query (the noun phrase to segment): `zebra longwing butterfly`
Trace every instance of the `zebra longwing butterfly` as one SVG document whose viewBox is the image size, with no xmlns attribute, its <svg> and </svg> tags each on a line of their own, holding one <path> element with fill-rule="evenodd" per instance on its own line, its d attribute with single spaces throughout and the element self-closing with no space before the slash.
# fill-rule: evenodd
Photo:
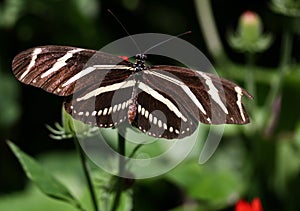
<svg viewBox="0 0 300 211">
<path fill-rule="evenodd" d="M 242 95 L 253 98 L 248 92 L 234 83 L 211 74 L 193 70 L 182 67 L 162 65 L 147 66 L 145 62 L 146 56 L 142 54 L 136 55 L 136 62 L 132 63 L 126 59 L 99 51 L 65 46 L 42 46 L 23 51 L 15 57 L 12 64 L 13 72 L 20 82 L 41 88 L 51 93 L 61 96 L 65 96 L 64 107 L 74 118 L 89 124 L 104 128 L 115 127 L 121 124 L 128 123 L 136 127 L 143 132 L 151 136 L 170 139 L 181 138 L 191 135 L 197 128 L 199 121 L 206 124 L 245 124 L 249 122 L 249 118 L 242 104 Z M 85 65 L 89 60 L 89 66 Z"/>
</svg>

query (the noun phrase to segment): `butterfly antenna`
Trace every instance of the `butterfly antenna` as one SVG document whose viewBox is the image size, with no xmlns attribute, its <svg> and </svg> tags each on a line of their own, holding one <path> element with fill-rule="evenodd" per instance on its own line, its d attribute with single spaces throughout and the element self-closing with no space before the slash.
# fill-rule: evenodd
<svg viewBox="0 0 300 211">
<path fill-rule="evenodd" d="M 108 11 L 115 19 L 121 26 L 126 33 L 132 41 L 136 47 L 139 52 L 141 52 L 141 50 L 136 42 L 132 37 L 132 35 L 130 34 L 122 23 L 113 12 L 109 9 L 108 10 Z"/>
<path fill-rule="evenodd" d="M 174 39 L 182 36 L 188 34 L 192 33 L 192 31 L 189 31 L 182 33 L 176 36 L 173 36 L 168 39 L 167 39 L 152 46 L 145 51 L 144 52 L 143 54 L 145 54 L 152 49 L 161 45 Z"/>
</svg>

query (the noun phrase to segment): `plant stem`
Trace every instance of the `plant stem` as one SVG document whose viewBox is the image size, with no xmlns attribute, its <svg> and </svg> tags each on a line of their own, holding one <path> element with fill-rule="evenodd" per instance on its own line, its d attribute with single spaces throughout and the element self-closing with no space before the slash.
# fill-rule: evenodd
<svg viewBox="0 0 300 211">
<path fill-rule="evenodd" d="M 116 192 L 113 204 L 111 211 L 116 211 L 118 207 L 120 202 L 121 196 L 123 189 L 123 185 L 124 179 L 123 181 L 122 175 L 124 174 L 125 162 L 125 146 L 126 144 L 124 136 L 120 135 L 120 132 L 118 135 L 118 142 L 119 160 L 119 164 L 118 175 L 116 185 Z M 125 134 L 124 132 L 123 134 Z"/>
<path fill-rule="evenodd" d="M 81 163 L 84 173 L 85 177 L 87 181 L 88 187 L 92 201 L 93 207 L 94 207 L 94 211 L 98 211 L 98 206 L 96 194 L 94 190 L 94 188 L 92 182 L 91 176 L 88 167 L 89 169 L 87 162 L 84 151 L 83 150 L 80 145 L 78 140 L 76 136 L 74 136 L 74 140 L 76 148 L 79 154 Z"/>
<path fill-rule="evenodd" d="M 121 135 L 119 134 L 118 140 L 119 154 L 120 154 L 119 161 L 119 175 L 122 175 L 124 171 L 125 163 L 125 138 Z"/>
<path fill-rule="evenodd" d="M 253 68 L 254 64 L 254 55 L 252 53 L 248 53 L 247 56 L 246 63 L 247 67 L 246 74 L 245 83 L 246 81 L 246 87 L 249 92 L 255 97 L 256 95 L 255 85 L 254 76 Z"/>
<path fill-rule="evenodd" d="M 279 65 L 278 72 L 275 76 L 274 80 L 272 81 L 271 82 L 271 90 L 265 104 L 265 110 L 272 112 L 272 108 L 274 103 L 276 103 L 276 99 L 281 99 L 281 94 L 282 90 L 283 82 L 288 71 L 288 68 L 290 64 L 290 61 L 293 43 L 292 34 L 290 31 L 286 30 L 283 34 L 282 39 L 282 46 L 281 59 Z M 270 134 L 269 128 L 272 126 L 272 128 L 274 127 L 273 122 L 277 117 L 276 116 L 281 112 L 279 111 L 275 112 L 277 113 L 267 113 L 273 118 L 267 118 L 270 119 L 267 123 L 266 121 L 267 127 L 265 133 Z"/>
<path fill-rule="evenodd" d="M 198 18 L 205 42 L 210 53 L 214 59 L 218 64 L 224 64 L 224 62 L 228 61 L 220 38 L 218 34 L 217 28 L 215 22 L 211 6 L 211 0 L 194 0 L 196 10 Z"/>
<path fill-rule="evenodd" d="M 142 144 L 140 144 L 136 146 L 128 157 L 128 158 L 132 158 L 139 149 L 143 146 L 145 145 Z"/>
<path fill-rule="evenodd" d="M 292 48 L 293 42 L 292 36 L 291 32 L 287 31 L 285 31 L 283 35 L 282 42 L 282 49 L 283 47 L 282 55 L 280 63 L 281 74 L 284 74 L 286 71 L 286 67 L 289 65 L 290 61 Z"/>
<path fill-rule="evenodd" d="M 256 86 L 254 76 L 254 65 L 255 55 L 251 53 L 247 53 L 249 54 L 246 54 L 246 64 L 247 68 L 246 69 L 246 75 L 245 73 L 246 79 L 245 77 L 246 88 L 251 95 L 255 98 L 256 96 Z M 256 107 L 256 101 L 255 99 L 253 103 L 252 101 L 252 111 L 254 111 L 255 113 Z"/>
<path fill-rule="evenodd" d="M 292 38 L 292 34 L 288 31 L 283 32 L 282 43 L 282 49 L 281 58 L 279 66 L 279 71 L 275 78 L 274 82 L 271 85 L 271 89 L 270 93 L 266 102 L 266 107 L 268 107 L 269 108 L 280 93 L 282 88 L 283 81 L 285 77 L 288 70 L 288 67 L 290 63 L 291 54 L 293 42 Z"/>
</svg>

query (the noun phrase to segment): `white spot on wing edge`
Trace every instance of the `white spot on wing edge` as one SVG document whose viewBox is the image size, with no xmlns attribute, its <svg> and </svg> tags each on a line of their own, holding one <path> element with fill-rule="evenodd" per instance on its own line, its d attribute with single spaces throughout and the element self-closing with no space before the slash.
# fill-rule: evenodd
<svg viewBox="0 0 300 211">
<path fill-rule="evenodd" d="M 111 112 L 115 113 L 117 110 L 118 104 L 115 104 L 113 107 L 113 111 Z"/>
<path fill-rule="evenodd" d="M 158 126 L 161 127 L 162 127 L 162 121 L 160 120 L 158 120 Z"/>
<path fill-rule="evenodd" d="M 241 101 L 243 94 L 243 92 L 241 88 L 237 86 L 234 87 L 234 88 L 237 93 L 237 100 L 236 102 L 240 111 L 240 114 L 244 122 L 245 120 L 246 122 L 245 116 L 243 112 L 242 101 Z"/>
<path fill-rule="evenodd" d="M 153 118 L 153 116 L 150 112 L 149 117 L 149 121 L 152 122 Z"/>
<path fill-rule="evenodd" d="M 119 103 L 117 109 L 117 111 L 120 111 L 121 109 L 121 103 Z"/>
<path fill-rule="evenodd" d="M 31 60 L 29 64 L 26 69 L 26 71 L 24 71 L 20 78 L 21 81 L 29 72 L 35 64 L 35 62 L 37 58 L 38 54 L 40 54 L 42 52 L 42 48 L 35 48 L 32 53 L 31 56 Z"/>
<path fill-rule="evenodd" d="M 145 110 L 145 118 L 147 119 L 149 115 L 149 111 L 147 110 Z"/>
<path fill-rule="evenodd" d="M 153 124 L 155 124 L 156 125 L 158 120 L 157 117 L 154 116 L 153 120 Z"/>
<path fill-rule="evenodd" d="M 143 115 L 144 117 L 145 112 L 145 108 L 143 107 L 142 106 L 141 115 Z"/>
<path fill-rule="evenodd" d="M 112 111 L 112 107 L 109 107 L 108 112 L 107 114 L 110 115 Z"/>
<path fill-rule="evenodd" d="M 103 113 L 104 117 L 107 113 L 108 111 L 108 108 L 104 108 Z"/>
<path fill-rule="evenodd" d="M 138 105 L 138 113 L 141 113 L 142 106 L 140 105 Z"/>
<path fill-rule="evenodd" d="M 123 102 L 122 105 L 122 109 L 123 111 L 126 107 L 126 102 Z"/>
</svg>

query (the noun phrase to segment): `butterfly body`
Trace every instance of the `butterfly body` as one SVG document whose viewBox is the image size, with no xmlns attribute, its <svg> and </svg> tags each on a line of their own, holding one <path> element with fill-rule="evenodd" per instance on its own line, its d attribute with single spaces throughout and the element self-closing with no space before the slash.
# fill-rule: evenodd
<svg viewBox="0 0 300 211">
<path fill-rule="evenodd" d="M 86 49 L 64 46 L 42 46 L 23 51 L 13 59 L 13 72 L 21 82 L 38 87 L 57 95 L 66 97 L 64 104 L 66 111 L 75 118 L 86 123 L 100 127 L 116 127 L 125 123 L 135 126 L 141 131 L 151 136 L 170 139 L 177 138 L 183 138 L 192 134 L 200 122 L 208 124 L 245 124 L 249 122 L 249 118 L 241 102 L 242 95 L 252 98 L 248 92 L 234 83 L 211 74 L 193 70 L 183 67 L 160 65 L 149 66 L 145 64 L 146 55 L 136 54 L 136 62 L 132 63 L 123 58 L 102 52 Z"/>
</svg>

